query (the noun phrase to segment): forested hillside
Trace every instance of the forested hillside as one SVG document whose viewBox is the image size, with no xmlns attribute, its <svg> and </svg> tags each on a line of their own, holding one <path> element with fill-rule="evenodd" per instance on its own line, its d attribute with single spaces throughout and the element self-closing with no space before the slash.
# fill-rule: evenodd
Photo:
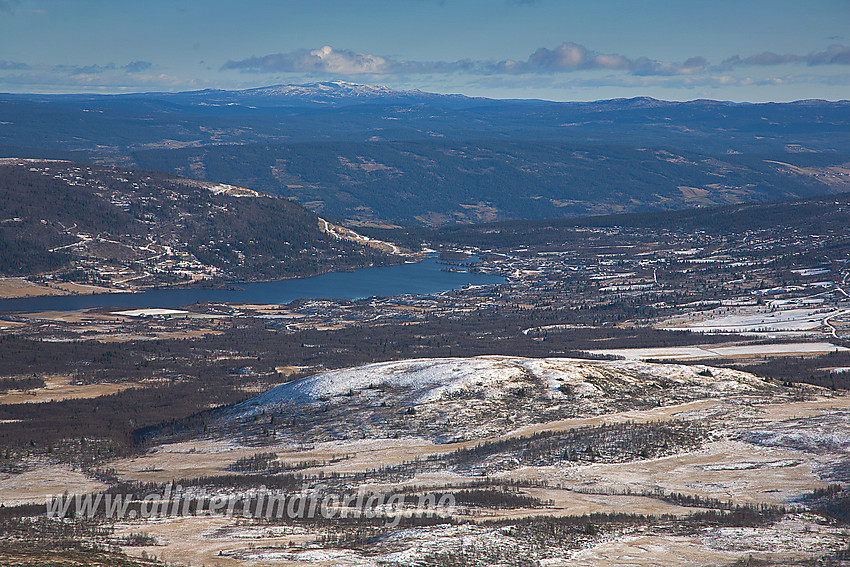
<svg viewBox="0 0 850 567">
<path fill-rule="evenodd" d="M 511 221 L 437 227 L 417 227 L 393 229 L 363 228 L 364 232 L 376 238 L 387 239 L 402 245 L 415 247 L 425 243 L 432 245 L 474 246 L 488 248 L 552 245 L 561 246 L 569 244 L 579 249 L 588 239 L 588 229 L 621 229 L 636 234 L 708 234 L 730 239 L 734 236 L 746 242 L 747 236 L 761 232 L 795 241 L 801 246 L 826 238 L 834 238 L 846 242 L 850 212 L 850 192 L 836 195 L 778 202 L 703 207 L 672 211 L 660 211 L 583 217 L 579 218 Z M 801 253 L 798 258 L 801 262 L 804 257 Z"/>
<path fill-rule="evenodd" d="M 3 160 L 0 166 L 0 275 L 28 275 L 54 271 L 56 277 L 95 283 L 171 283 L 204 279 L 265 279 L 312 275 L 330 270 L 393 262 L 391 258 L 371 248 L 338 239 L 321 230 L 318 217 L 298 204 L 285 199 L 227 186 L 184 179 L 156 172 L 136 171 L 56 161 L 24 160 Z"/>
<path fill-rule="evenodd" d="M 513 219 L 558 218 L 625 212 L 672 209 L 797 198 L 850 190 L 850 156 L 838 154 L 726 155 L 719 157 L 707 154 L 642 147 L 577 145 L 554 142 L 426 141 L 418 142 L 336 142 L 289 144 L 263 144 L 141 151 L 133 153 L 133 160 L 140 168 L 161 170 L 187 176 L 249 186 L 292 198 L 323 214 L 357 221 L 417 225 L 439 225 L 457 222 L 482 222 Z"/>
</svg>

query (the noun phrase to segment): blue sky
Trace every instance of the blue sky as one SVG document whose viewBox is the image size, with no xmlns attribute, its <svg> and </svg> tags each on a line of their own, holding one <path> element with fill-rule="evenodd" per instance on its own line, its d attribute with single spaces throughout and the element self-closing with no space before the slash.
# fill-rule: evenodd
<svg viewBox="0 0 850 567">
<path fill-rule="evenodd" d="M 221 0 L 0 0 L 0 92 L 120 92 L 192 90 L 207 88 L 237 89 L 276 84 L 335 80 L 386 85 L 390 87 L 503 98 L 540 98 L 554 100 L 591 100 L 645 95 L 668 100 L 714 99 L 740 101 L 783 101 L 809 98 L 850 99 L 850 0 L 678 0 L 257 0 L 229 1 Z"/>
</svg>

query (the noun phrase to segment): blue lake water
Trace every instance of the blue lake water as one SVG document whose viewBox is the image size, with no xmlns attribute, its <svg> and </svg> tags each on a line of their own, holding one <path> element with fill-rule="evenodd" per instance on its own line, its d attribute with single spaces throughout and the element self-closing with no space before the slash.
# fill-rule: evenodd
<svg viewBox="0 0 850 567">
<path fill-rule="evenodd" d="M 443 271 L 444 265 L 438 264 L 435 258 L 425 258 L 422 262 L 391 266 L 366 268 L 348 272 L 333 272 L 314 277 L 267 282 L 239 283 L 237 289 L 206 289 L 198 288 L 176 289 L 159 289 L 136 293 L 113 293 L 90 295 L 33 297 L 0 300 L 0 311 L 68 311 L 94 307 L 163 308 L 175 308 L 199 302 L 214 302 L 276 304 L 284 304 L 300 298 L 359 299 L 374 296 L 392 296 L 406 294 L 433 294 L 463 287 L 469 284 L 478 285 L 502 283 L 504 279 L 498 276 L 463 272 Z"/>
</svg>

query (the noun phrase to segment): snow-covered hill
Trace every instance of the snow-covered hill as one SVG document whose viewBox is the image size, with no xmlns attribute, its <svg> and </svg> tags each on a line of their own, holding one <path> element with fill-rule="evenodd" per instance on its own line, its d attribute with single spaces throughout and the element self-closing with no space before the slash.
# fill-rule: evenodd
<svg viewBox="0 0 850 567">
<path fill-rule="evenodd" d="M 421 91 L 397 91 L 382 85 L 371 85 L 352 83 L 341 81 L 329 81 L 295 85 L 279 85 L 243 90 L 238 93 L 244 96 L 267 97 L 302 97 L 306 99 L 316 99 L 325 98 L 329 99 L 352 98 L 370 98 L 393 95 L 421 93 Z"/>
<path fill-rule="evenodd" d="M 526 424 L 635 409 L 643 409 L 705 398 L 756 398 L 777 392 L 778 388 L 751 374 L 725 369 L 628 361 L 594 361 L 558 358 L 539 359 L 499 356 L 486 356 L 471 358 L 417 359 L 373 364 L 354 368 L 330 371 L 278 386 L 237 406 L 229 416 L 239 421 L 248 421 L 261 414 L 302 415 L 301 424 L 314 434 L 319 430 L 330 436 L 380 437 L 399 432 L 450 440 L 496 434 Z"/>
<path fill-rule="evenodd" d="M 353 83 L 342 81 L 328 81 L 294 85 L 278 85 L 234 91 L 218 90 L 208 90 L 174 94 L 170 97 L 196 99 L 206 104 L 232 104 L 266 106 L 343 106 L 351 104 L 371 103 L 384 104 L 436 104 L 440 106 L 451 106 L 473 102 L 480 103 L 488 100 L 459 95 L 430 93 L 417 90 L 397 90 L 381 85 L 370 85 Z"/>
</svg>

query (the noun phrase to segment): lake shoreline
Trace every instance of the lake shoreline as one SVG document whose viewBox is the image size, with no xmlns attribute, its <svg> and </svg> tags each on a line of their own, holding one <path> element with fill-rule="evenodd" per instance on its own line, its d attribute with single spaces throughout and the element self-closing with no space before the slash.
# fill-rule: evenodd
<svg viewBox="0 0 850 567">
<path fill-rule="evenodd" d="M 417 254 L 406 257 L 416 259 L 395 263 L 389 263 L 345 269 L 324 271 L 309 275 L 284 277 L 272 279 L 247 279 L 237 280 L 215 279 L 203 279 L 172 284 L 164 283 L 155 285 L 139 286 L 131 284 L 124 288 L 107 287 L 102 285 L 84 284 L 73 282 L 51 282 L 47 283 L 35 282 L 25 279 L 32 276 L 0 276 L 0 301 L 14 299 L 61 296 L 80 296 L 137 293 L 166 289 L 225 289 L 231 286 L 240 286 L 244 284 L 310 279 L 330 273 L 345 273 L 359 270 L 421 262 L 426 256 Z"/>
<path fill-rule="evenodd" d="M 178 307 L 204 302 L 282 304 L 299 299 L 360 299 L 373 296 L 391 296 L 411 294 L 429 294 L 458 289 L 470 284 L 490 284 L 501 283 L 505 280 L 499 276 L 465 271 L 445 271 L 435 257 L 429 256 L 417 262 L 368 267 L 349 271 L 328 272 L 310 277 L 262 281 L 244 281 L 224 282 L 219 286 L 200 285 L 158 286 L 153 288 L 118 290 L 101 293 L 75 293 L 35 295 L 0 298 L 0 313 L 51 311 L 69 311 L 97 307 L 125 307 L 129 308 Z"/>
</svg>

